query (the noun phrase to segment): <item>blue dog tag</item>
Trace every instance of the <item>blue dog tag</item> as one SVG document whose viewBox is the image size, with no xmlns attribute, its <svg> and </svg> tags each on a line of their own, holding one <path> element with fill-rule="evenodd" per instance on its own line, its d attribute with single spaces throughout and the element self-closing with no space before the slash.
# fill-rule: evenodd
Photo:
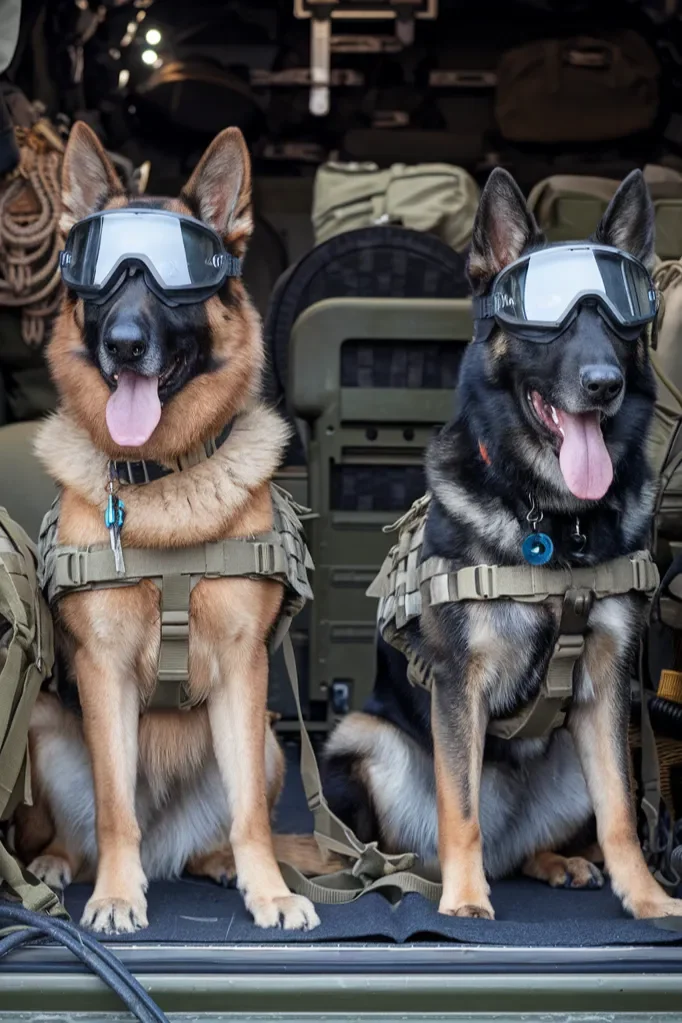
<svg viewBox="0 0 682 1023">
<path fill-rule="evenodd" d="M 528 563 L 534 566 L 539 566 L 547 564 L 552 558 L 554 550 L 553 544 L 551 539 L 546 533 L 533 533 L 525 538 L 522 547 L 522 552 L 525 559 Z"/>
</svg>

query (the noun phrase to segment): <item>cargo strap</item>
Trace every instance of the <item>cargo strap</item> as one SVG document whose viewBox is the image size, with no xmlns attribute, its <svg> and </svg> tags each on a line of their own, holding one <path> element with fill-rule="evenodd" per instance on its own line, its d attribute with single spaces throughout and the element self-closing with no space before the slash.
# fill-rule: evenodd
<svg viewBox="0 0 682 1023">
<path fill-rule="evenodd" d="M 381 853 L 376 842 L 365 844 L 331 810 L 324 796 L 317 760 L 304 721 L 300 700 L 298 676 L 291 638 L 287 630 L 283 638 L 283 653 L 298 716 L 301 740 L 300 771 L 308 806 L 313 816 L 315 838 L 322 851 L 346 857 L 353 862 L 348 869 L 315 878 L 308 878 L 288 863 L 279 863 L 283 876 L 290 889 L 320 904 L 342 904 L 351 902 L 368 892 L 382 890 L 388 895 L 390 888 L 401 895 L 415 893 L 433 901 L 439 901 L 442 890 L 441 885 L 419 874 L 415 869 L 417 857 L 411 853 L 394 855 Z"/>
<path fill-rule="evenodd" d="M 189 693 L 189 628 L 191 591 L 200 580 L 234 577 L 275 579 L 285 585 L 286 595 L 282 610 L 282 620 L 290 620 L 312 596 L 307 574 L 313 564 L 303 538 L 299 515 L 307 511 L 294 503 L 287 493 L 273 485 L 273 530 L 253 537 L 233 539 L 182 549 L 164 550 L 125 548 L 125 575 L 118 574 L 110 546 L 100 545 L 87 548 L 56 544 L 58 506 L 46 517 L 41 535 L 41 549 L 46 587 L 50 603 L 68 592 L 135 585 L 144 580 L 152 581 L 161 591 L 161 632 L 156 686 L 145 709 L 188 709 L 197 703 Z"/>
<path fill-rule="evenodd" d="M 53 664 L 53 637 L 51 616 L 40 594 L 37 580 L 35 548 L 25 533 L 9 516 L 4 509 L 0 509 L 0 615 L 11 625 L 11 635 L 0 677 L 0 820 L 8 820 L 20 802 L 32 802 L 27 740 L 31 710 L 43 682 L 51 673 Z M 26 872 L 0 842 L 0 890 L 6 889 L 27 908 L 57 916 L 68 917 L 53 890 Z"/>
</svg>

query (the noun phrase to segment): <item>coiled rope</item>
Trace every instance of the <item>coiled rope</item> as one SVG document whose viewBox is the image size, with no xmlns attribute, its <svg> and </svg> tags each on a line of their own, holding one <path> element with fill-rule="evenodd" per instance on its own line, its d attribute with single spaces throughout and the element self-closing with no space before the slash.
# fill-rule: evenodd
<svg viewBox="0 0 682 1023">
<path fill-rule="evenodd" d="M 22 338 L 28 346 L 39 347 L 45 339 L 47 321 L 56 313 L 61 296 L 62 287 L 59 264 L 59 253 L 64 241 L 59 226 L 61 210 L 61 168 L 64 146 L 58 134 L 46 120 L 40 120 L 30 129 L 15 127 L 21 157 L 19 167 L 0 186 L 0 307 L 22 307 Z"/>
</svg>

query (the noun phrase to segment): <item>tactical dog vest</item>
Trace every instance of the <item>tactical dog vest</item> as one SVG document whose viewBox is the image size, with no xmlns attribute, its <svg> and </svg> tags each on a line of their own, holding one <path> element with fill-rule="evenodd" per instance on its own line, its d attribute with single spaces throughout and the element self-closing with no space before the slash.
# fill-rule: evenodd
<svg viewBox="0 0 682 1023">
<path fill-rule="evenodd" d="M 125 548 L 125 572 L 117 573 L 110 545 L 82 547 L 58 544 L 59 498 L 43 520 L 39 542 L 42 586 L 51 606 L 67 593 L 134 585 L 146 579 L 155 583 L 161 592 L 161 634 L 157 685 L 149 707 L 186 709 L 194 705 L 189 690 L 189 613 L 192 588 L 203 579 L 237 577 L 276 580 L 284 585 L 285 595 L 273 641 L 277 645 L 294 617 L 312 596 L 307 574 L 312 565 L 299 516 L 307 510 L 297 505 L 285 491 L 271 483 L 273 526 L 272 531 L 251 537 L 230 539 L 182 549 L 166 550 Z"/>
<path fill-rule="evenodd" d="M 588 617 L 594 600 L 631 592 L 653 594 L 658 584 L 658 571 L 648 552 L 638 552 L 597 566 L 565 569 L 533 566 L 500 566 L 480 565 L 456 569 L 447 559 L 433 557 L 421 562 L 421 552 L 430 498 L 428 494 L 416 502 L 405 516 L 386 531 L 398 530 L 398 542 L 387 555 L 379 574 L 368 590 L 366 595 L 379 598 L 378 623 L 383 639 L 404 654 L 408 663 L 408 677 L 411 683 L 430 689 L 433 682 L 431 667 L 416 653 L 414 633 L 424 608 L 460 601 L 492 601 L 504 599 L 540 603 L 556 597 L 563 601 L 559 626 L 559 634 L 544 681 L 537 696 L 515 716 L 489 722 L 488 732 L 503 738 L 539 738 L 562 726 L 573 694 L 573 674 L 575 665 L 584 652 Z"/>
</svg>

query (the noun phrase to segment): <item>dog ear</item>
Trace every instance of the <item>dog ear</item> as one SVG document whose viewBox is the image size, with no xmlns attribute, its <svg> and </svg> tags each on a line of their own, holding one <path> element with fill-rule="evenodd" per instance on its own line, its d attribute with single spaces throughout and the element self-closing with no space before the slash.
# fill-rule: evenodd
<svg viewBox="0 0 682 1023">
<path fill-rule="evenodd" d="M 62 167 L 62 214 L 60 224 L 62 231 L 68 233 L 73 224 L 101 208 L 107 200 L 116 195 L 125 195 L 125 191 L 111 161 L 96 135 L 88 125 L 80 121 L 73 124 L 66 147 Z"/>
<path fill-rule="evenodd" d="M 605 212 L 594 236 L 596 241 L 618 248 L 636 256 L 646 265 L 649 270 L 653 270 L 655 249 L 655 210 L 644 177 L 640 169 L 632 171 L 621 184 Z"/>
<path fill-rule="evenodd" d="M 468 263 L 469 278 L 476 293 L 480 293 L 497 273 L 520 256 L 530 243 L 542 239 L 537 225 L 528 209 L 522 192 L 510 174 L 501 168 L 496 168 L 490 175 L 482 193 L 474 224 Z"/>
<path fill-rule="evenodd" d="M 201 158 L 182 194 L 190 206 L 196 209 L 199 217 L 219 234 L 230 249 L 240 256 L 244 254 L 248 239 L 254 230 L 251 203 L 251 165 L 248 149 L 242 133 L 238 128 L 232 127 L 224 130 L 215 138 Z"/>
</svg>

